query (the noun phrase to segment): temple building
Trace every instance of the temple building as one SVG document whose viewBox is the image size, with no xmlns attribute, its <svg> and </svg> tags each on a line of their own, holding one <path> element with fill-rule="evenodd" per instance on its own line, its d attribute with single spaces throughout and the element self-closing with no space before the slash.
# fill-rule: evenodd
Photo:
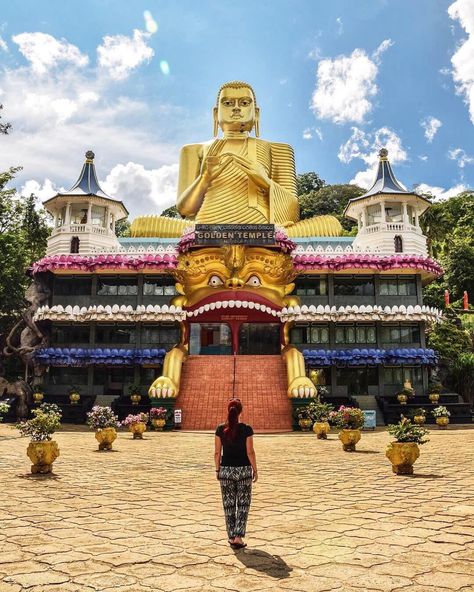
<svg viewBox="0 0 474 592">
<path fill-rule="evenodd" d="M 290 146 L 258 139 L 258 110 L 252 88 L 237 81 L 221 86 L 214 114 L 214 133 L 220 128 L 225 136 L 206 143 L 182 148 L 177 205 L 183 219 L 141 216 L 132 223 L 132 237 L 116 238 L 115 223 L 128 215 L 121 200 L 104 194 L 98 183 L 93 153 L 89 151 L 78 181 L 69 191 L 44 202 L 55 221 L 46 256 L 32 266 L 31 275 L 45 287 L 46 299 L 35 311 L 34 320 L 47 341 L 34 354 L 35 363 L 45 370 L 41 381 L 47 400 L 60 403 L 67 417 L 81 422 L 92 403 L 111 404 L 121 415 L 157 404 L 181 411 L 183 429 L 212 429 L 221 420 L 229 395 L 242 398 L 247 420 L 259 431 L 292 429 L 294 408 L 318 394 L 334 404 L 352 404 L 377 412 L 378 424 L 397 419 L 401 409 L 395 395 L 409 381 L 418 401 L 426 402 L 430 375 L 437 362 L 436 352 L 426 347 L 426 329 L 442 320 L 439 311 L 423 305 L 422 287 L 443 273 L 438 263 L 429 257 L 419 218 L 430 205 L 428 200 L 404 188 L 393 173 L 386 150 L 382 148 L 373 186 L 364 195 L 349 202 L 344 215 L 358 222 L 357 236 L 343 236 L 338 220 L 328 215 L 299 221 L 293 153 Z M 452 422 L 470 421 L 469 410 L 452 394 L 441 403 L 452 403 Z M 81 392 L 80 405 L 69 402 L 68 391 L 73 386 Z M 141 393 L 139 405 L 132 405 L 131 394 Z M 255 127 L 257 136 L 248 136 Z"/>
</svg>

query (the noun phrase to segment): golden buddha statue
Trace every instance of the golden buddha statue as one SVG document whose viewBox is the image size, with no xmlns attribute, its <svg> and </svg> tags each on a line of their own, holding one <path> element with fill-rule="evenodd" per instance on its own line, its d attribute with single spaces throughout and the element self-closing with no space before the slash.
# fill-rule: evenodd
<svg viewBox="0 0 474 592">
<path fill-rule="evenodd" d="M 185 145 L 181 150 L 179 171 L 177 209 L 184 219 L 177 219 L 158 216 L 139 216 L 131 225 L 131 237 L 179 237 L 187 226 L 194 223 L 217 224 L 223 223 L 248 224 L 273 223 L 285 228 L 290 237 L 321 236 L 340 236 L 342 229 L 339 222 L 334 216 L 319 216 L 299 222 L 299 207 L 296 191 L 296 176 L 293 150 L 290 145 L 266 141 L 259 138 L 259 109 L 256 104 L 255 94 L 251 86 L 244 82 L 234 81 L 224 84 L 219 90 L 216 105 L 213 110 L 214 126 L 214 139 L 205 143 Z M 223 133 L 223 138 L 218 137 L 219 127 Z M 248 135 L 255 128 L 255 138 Z"/>
</svg>

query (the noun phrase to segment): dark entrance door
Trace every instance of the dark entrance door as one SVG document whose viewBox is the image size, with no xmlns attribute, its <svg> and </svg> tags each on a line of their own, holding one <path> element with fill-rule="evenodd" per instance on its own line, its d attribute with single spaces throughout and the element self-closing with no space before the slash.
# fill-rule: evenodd
<svg viewBox="0 0 474 592">
<path fill-rule="evenodd" d="M 239 333 L 239 348 L 238 353 L 241 355 L 277 355 L 281 353 L 280 340 L 280 332 L 281 324 L 271 323 L 245 323 L 241 325 Z"/>
</svg>

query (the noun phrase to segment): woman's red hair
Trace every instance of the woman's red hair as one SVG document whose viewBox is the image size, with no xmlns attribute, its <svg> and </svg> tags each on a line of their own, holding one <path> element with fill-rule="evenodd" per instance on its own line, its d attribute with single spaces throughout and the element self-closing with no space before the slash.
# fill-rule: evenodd
<svg viewBox="0 0 474 592">
<path fill-rule="evenodd" d="M 224 438 L 231 441 L 235 439 L 237 432 L 238 420 L 239 416 L 242 411 L 242 405 L 240 401 L 236 400 L 231 400 L 228 405 L 228 413 L 227 418 L 224 429 Z"/>
</svg>

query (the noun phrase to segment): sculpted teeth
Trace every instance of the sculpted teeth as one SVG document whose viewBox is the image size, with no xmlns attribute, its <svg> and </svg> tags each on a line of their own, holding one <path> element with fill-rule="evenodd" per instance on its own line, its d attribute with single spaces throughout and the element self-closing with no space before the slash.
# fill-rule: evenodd
<svg viewBox="0 0 474 592">
<path fill-rule="evenodd" d="M 228 308 L 239 308 L 259 310 L 275 317 L 279 317 L 282 315 L 281 311 L 273 309 L 269 306 L 251 301 L 230 300 L 228 301 L 219 301 L 202 305 L 192 311 L 187 312 L 187 316 L 196 316 L 210 310 L 216 310 Z"/>
</svg>

